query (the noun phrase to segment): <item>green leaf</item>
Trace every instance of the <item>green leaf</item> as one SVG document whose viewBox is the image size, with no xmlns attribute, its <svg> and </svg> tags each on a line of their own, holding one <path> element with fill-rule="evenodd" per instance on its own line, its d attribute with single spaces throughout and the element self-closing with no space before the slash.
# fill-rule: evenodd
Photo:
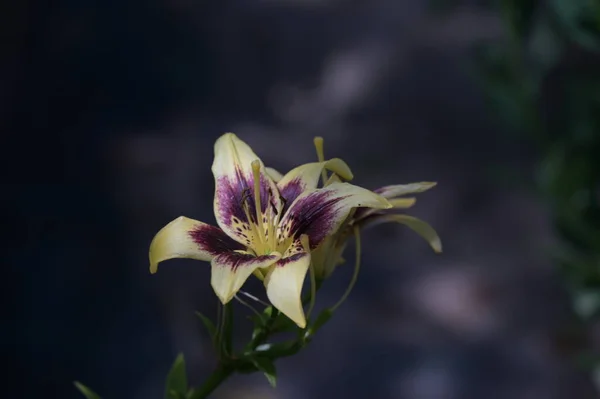
<svg viewBox="0 0 600 399">
<path fill-rule="evenodd" d="M 224 317 L 222 346 L 220 350 L 221 355 L 228 356 L 232 354 L 233 344 L 233 310 L 232 301 L 223 306 L 223 317 Z"/>
<path fill-rule="evenodd" d="M 554 10 L 555 16 L 561 24 L 566 32 L 575 42 L 589 50 L 597 52 L 600 47 L 600 36 L 598 24 L 598 15 L 600 12 L 600 6 L 597 1 L 551 0 L 549 4 Z"/>
<path fill-rule="evenodd" d="M 166 382 L 165 399 L 175 399 L 184 398 L 186 394 L 187 390 L 187 380 L 184 356 L 180 353 L 175 360 L 168 374 Z"/>
<path fill-rule="evenodd" d="M 200 319 L 208 332 L 212 342 L 215 344 L 216 340 L 217 333 L 217 329 L 215 325 L 212 321 L 212 320 L 207 317 L 201 313 L 200 312 L 196 312 L 196 314 Z"/>
<path fill-rule="evenodd" d="M 319 329 L 327 322 L 328 322 L 333 315 L 333 311 L 329 309 L 325 309 L 320 313 L 315 321 L 315 322 L 311 328 L 315 332 Z"/>
<path fill-rule="evenodd" d="M 276 369 L 274 363 L 270 359 L 263 357 L 255 357 L 251 359 L 252 363 L 256 366 L 257 369 L 263 372 L 269 383 L 272 387 L 276 387 Z"/>
<path fill-rule="evenodd" d="M 328 322 L 333 315 L 333 310 L 329 309 L 325 309 L 318 315 L 315 321 L 306 331 L 304 335 L 304 340 L 310 340 L 315 333 L 325 324 Z"/>
<path fill-rule="evenodd" d="M 88 399 L 101 399 L 101 397 L 90 389 L 81 383 L 75 380 L 74 384 L 77 389 Z"/>
<path fill-rule="evenodd" d="M 297 326 L 291 319 L 284 315 L 285 314 L 280 313 L 275 320 L 271 328 L 272 333 L 273 332 L 277 332 L 290 331 L 294 330 L 298 327 Z"/>
<path fill-rule="evenodd" d="M 293 355 L 299 351 L 302 347 L 301 343 L 295 340 L 290 341 L 275 343 L 267 343 L 259 345 L 254 352 L 259 354 L 259 356 L 264 357 L 271 359 L 275 359 L 280 357 L 289 356 Z"/>
<path fill-rule="evenodd" d="M 565 44 L 564 40 L 554 28 L 552 22 L 549 18 L 538 18 L 532 28 L 528 46 L 531 56 L 533 65 L 529 68 L 537 68 L 540 73 L 546 73 L 560 61 L 565 49 Z"/>
<path fill-rule="evenodd" d="M 538 0 L 501 0 L 501 10 L 505 20 L 505 22 L 509 24 L 512 33 L 515 35 L 515 39 L 523 39 L 530 32 L 534 18 L 536 9 L 539 4 Z"/>
</svg>

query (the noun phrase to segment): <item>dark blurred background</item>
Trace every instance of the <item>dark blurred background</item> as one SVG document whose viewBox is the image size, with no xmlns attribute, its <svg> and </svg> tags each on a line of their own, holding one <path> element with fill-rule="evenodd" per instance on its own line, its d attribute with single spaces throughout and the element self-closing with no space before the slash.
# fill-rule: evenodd
<svg viewBox="0 0 600 399">
<path fill-rule="evenodd" d="M 212 368 L 215 356 L 193 310 L 215 317 L 217 302 L 209 284 L 209 265 L 182 259 L 164 264 L 157 275 L 149 276 L 147 254 L 150 239 L 162 226 L 180 214 L 213 223 L 211 166 L 215 138 L 231 130 L 251 145 L 267 164 L 281 170 L 315 159 L 311 137 L 324 136 L 327 156 L 342 156 L 353 168 L 357 184 L 370 187 L 434 179 L 440 186 L 420 196 L 412 213 L 431 223 L 443 238 L 445 254 L 436 257 L 423 241 L 401 226 L 382 226 L 364 237 L 362 274 L 351 297 L 304 352 L 278 362 L 279 386 L 273 391 L 261 375 L 236 376 L 213 395 L 217 398 L 561 399 L 598 397 L 600 325 L 600 210 L 600 4 L 591 0 L 508 1 L 332 0 L 131 0 L 123 1 L 3 2 L 1 6 L 0 121 L 5 179 L 2 185 L 5 303 L 2 338 L 6 398 L 80 398 L 71 381 L 81 380 L 107 399 L 161 399 L 167 371 L 179 350 L 185 353 L 192 383 L 199 384 Z M 322 289 L 318 302 L 330 305 L 342 294 L 352 267 L 341 267 Z M 260 284 L 252 283 L 248 290 L 261 294 Z"/>
</svg>

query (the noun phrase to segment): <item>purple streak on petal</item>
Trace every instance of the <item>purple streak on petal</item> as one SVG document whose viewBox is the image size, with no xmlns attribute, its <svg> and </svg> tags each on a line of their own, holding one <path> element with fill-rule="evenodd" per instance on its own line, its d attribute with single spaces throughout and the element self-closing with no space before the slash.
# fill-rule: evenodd
<svg viewBox="0 0 600 399">
<path fill-rule="evenodd" d="M 337 218 L 339 210 L 336 205 L 346 197 L 340 197 L 335 192 L 322 190 L 323 191 L 316 191 L 296 201 L 287 216 L 291 221 L 290 230 L 288 234 L 298 237 L 303 234 L 308 234 L 310 241 L 310 247 L 315 248 L 330 233 Z"/>
<path fill-rule="evenodd" d="M 235 178 L 224 176 L 219 177 L 216 183 L 217 187 L 216 193 L 219 201 L 219 211 L 225 221 L 230 224 L 234 217 L 245 223 L 249 223 L 243 205 L 244 203 L 248 207 L 250 218 L 252 223 L 256 223 L 256 212 L 254 190 L 254 179 L 252 174 L 245 176 L 242 170 L 237 169 Z M 261 172 L 260 181 L 261 211 L 265 212 L 270 203 L 270 189 L 267 178 Z"/>
<path fill-rule="evenodd" d="M 250 254 L 245 253 L 233 252 L 227 252 L 219 255 L 218 258 L 218 264 L 229 267 L 234 271 L 241 267 L 251 266 L 257 263 L 261 263 L 269 259 L 276 259 L 276 257 L 272 255 L 255 256 Z"/>
<path fill-rule="evenodd" d="M 201 225 L 188 232 L 189 235 L 196 244 L 204 250 L 205 250 L 214 256 L 227 252 L 238 250 L 243 250 L 245 247 L 236 241 L 232 239 L 219 228 L 211 225 Z"/>
<path fill-rule="evenodd" d="M 300 253 L 296 253 L 290 256 L 280 259 L 276 264 L 277 267 L 282 267 L 290 263 L 295 262 L 304 257 L 308 255 L 305 251 Z"/>
<path fill-rule="evenodd" d="M 285 186 L 280 188 L 280 193 L 284 200 L 284 205 L 283 212 L 286 212 L 289 207 L 292 203 L 305 189 L 305 185 L 300 178 L 295 178 L 287 183 Z"/>
</svg>

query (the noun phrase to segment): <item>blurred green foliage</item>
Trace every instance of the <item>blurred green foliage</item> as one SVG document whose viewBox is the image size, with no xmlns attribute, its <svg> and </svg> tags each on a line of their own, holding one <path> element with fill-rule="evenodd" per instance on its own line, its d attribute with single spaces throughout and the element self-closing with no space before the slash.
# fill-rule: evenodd
<svg viewBox="0 0 600 399">
<path fill-rule="evenodd" d="M 502 19 L 506 35 L 498 41 L 480 43 L 476 51 L 478 77 L 493 110 L 507 126 L 507 130 L 514 132 L 535 146 L 539 157 L 536 163 L 535 184 L 551 210 L 554 224 L 561 240 L 560 248 L 555 248 L 555 258 L 563 273 L 573 300 L 573 305 L 584 326 L 590 326 L 600 320 L 600 0 L 500 0 L 493 3 Z M 595 366 L 600 368 L 600 361 L 595 361 Z"/>
</svg>

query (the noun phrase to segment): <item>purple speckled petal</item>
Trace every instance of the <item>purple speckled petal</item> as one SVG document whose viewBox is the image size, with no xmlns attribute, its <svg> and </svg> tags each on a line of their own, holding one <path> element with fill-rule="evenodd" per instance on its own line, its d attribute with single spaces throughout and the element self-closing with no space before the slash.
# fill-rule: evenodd
<svg viewBox="0 0 600 399">
<path fill-rule="evenodd" d="M 266 174 L 264 166 L 258 157 L 248 145 L 231 133 L 227 133 L 219 138 L 215 145 L 215 157 L 212 168 L 215 179 L 215 188 L 214 209 L 217 223 L 228 235 L 244 245 L 251 246 L 252 237 L 250 233 L 250 223 L 256 224 L 256 211 L 254 189 L 254 178 L 251 165 L 253 161 L 259 161 L 261 167 L 260 174 L 260 189 L 261 211 L 263 218 L 281 211 L 281 202 L 277 187 L 270 177 Z"/>
<path fill-rule="evenodd" d="M 239 290 L 254 271 L 259 268 L 267 268 L 277 261 L 281 258 L 281 254 L 277 252 L 262 256 L 258 256 L 245 252 L 229 252 L 218 255 L 212 259 L 211 284 L 216 294 L 224 305 L 230 301 Z"/>
<path fill-rule="evenodd" d="M 303 192 L 317 188 L 321 173 L 324 168 L 332 171 L 345 180 L 351 180 L 353 176 L 348 165 L 342 159 L 335 158 L 328 161 L 303 164 L 295 168 L 290 171 L 278 181 L 277 186 L 284 200 L 284 213 L 293 202 Z"/>
<path fill-rule="evenodd" d="M 334 183 L 326 187 L 301 194 L 294 202 L 284 216 L 279 226 L 281 235 L 289 237 L 299 237 L 303 234 L 308 235 L 311 248 L 315 248 L 329 235 L 334 234 L 340 225 L 346 218 L 352 209 L 358 207 L 367 207 L 379 209 L 387 209 L 392 206 L 381 196 L 363 188 L 346 183 Z"/>
<path fill-rule="evenodd" d="M 220 228 L 181 216 L 168 224 L 157 233 L 151 243 L 149 252 L 150 268 L 151 273 L 156 273 L 159 262 L 175 258 L 188 258 L 206 261 L 210 261 L 214 257 L 225 252 L 243 249 L 243 246 L 226 235 Z"/>
</svg>

